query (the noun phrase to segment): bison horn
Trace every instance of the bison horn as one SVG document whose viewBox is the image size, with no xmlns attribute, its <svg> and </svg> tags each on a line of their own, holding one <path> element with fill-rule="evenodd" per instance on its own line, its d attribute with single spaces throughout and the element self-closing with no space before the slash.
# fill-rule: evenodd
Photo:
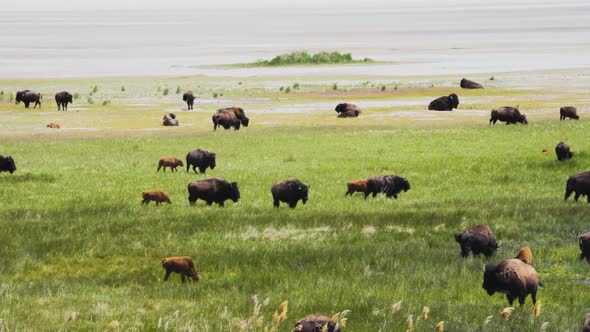
<svg viewBox="0 0 590 332">
<path fill-rule="evenodd" d="M 498 242 L 500 243 L 497 243 L 497 247 L 500 247 L 502 244 L 502 242 Z"/>
<path fill-rule="evenodd" d="M 484 265 L 482 267 L 484 272 L 486 272 L 486 264 L 482 264 Z"/>
</svg>

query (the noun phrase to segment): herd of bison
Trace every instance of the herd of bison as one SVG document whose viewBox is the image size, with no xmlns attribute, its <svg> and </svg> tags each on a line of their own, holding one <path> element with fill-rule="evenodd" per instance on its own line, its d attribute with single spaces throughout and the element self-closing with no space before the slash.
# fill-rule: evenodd
<svg viewBox="0 0 590 332">
<path fill-rule="evenodd" d="M 523 247 L 515 258 L 504 260 L 497 264 L 484 264 L 483 287 L 490 296 L 497 292 L 504 293 L 511 306 L 516 298 L 522 306 L 529 293 L 535 304 L 538 287 L 543 285 L 531 263 L 533 255 L 529 247 Z M 227 199 L 236 202 L 241 198 L 237 182 L 229 182 L 220 178 L 211 178 L 188 183 L 188 200 L 192 206 L 201 198 L 208 205 L 217 204 L 222 207 Z M 381 175 L 362 180 L 348 181 L 345 196 L 360 192 L 366 197 L 380 194 L 397 199 L 399 192 L 411 190 L 410 183 L 406 178 L 395 175 Z M 470 251 L 474 255 L 483 254 L 487 257 L 491 257 L 499 246 L 491 228 L 486 225 L 477 225 L 454 236 L 461 249 L 460 256 L 467 257 Z M 286 203 L 291 208 L 295 208 L 300 200 L 304 205 L 308 200 L 309 187 L 297 179 L 284 179 L 271 186 L 274 207 L 278 208 L 281 202 Z M 200 275 L 190 257 L 180 256 L 164 258 L 161 263 L 165 271 L 164 281 L 167 281 L 172 272 L 180 274 L 182 283 L 188 277 L 195 281 L 199 281 Z M 248 127 L 249 121 L 242 108 L 231 107 L 217 110 L 212 118 L 214 131 L 218 126 L 228 129 L 233 128 L 238 131 L 242 125 Z M 216 165 L 216 154 L 203 149 L 195 149 L 186 155 L 186 172 L 205 173 L 207 168 L 214 169 Z M 327 316 L 312 315 L 296 322 L 296 331 L 313 332 L 323 330 L 334 332 L 340 331 L 340 327 Z M 590 204 L 590 170 L 569 177 L 566 184 L 565 200 L 574 192 L 576 202 L 581 195 L 586 195 Z M 500 121 L 510 124 L 527 124 L 526 116 L 515 107 L 505 106 L 491 111 L 490 125 Z M 441 111 L 451 111 L 459 106 L 459 98 L 455 93 L 433 100 L 428 106 L 428 110 Z M 41 107 L 42 94 L 29 90 L 17 91 L 16 103 L 24 102 L 26 109 L 33 102 L 35 107 Z M 159 205 L 163 203 L 172 203 L 170 197 L 160 190 L 147 190 L 142 193 L 142 204 L 148 204 L 152 201 Z M 337 104 L 335 110 L 340 118 L 357 117 L 362 111 L 355 105 L 347 103 Z M 164 157 L 159 160 L 157 171 L 169 169 L 174 172 L 180 167 L 185 167 L 183 161 L 175 157 Z M 586 259 L 590 264 L 590 231 L 578 237 L 581 253 L 579 259 Z M 68 104 L 74 102 L 71 94 L 63 90 L 55 95 L 58 110 L 67 111 Z M 565 142 L 560 142 L 555 149 L 558 161 L 566 161 L 574 156 Z M 16 169 L 15 160 L 10 156 L 0 156 L 0 173 L 6 171 L 12 174 Z M 576 107 L 561 107 L 560 112 L 560 120 L 567 118 L 579 120 Z M 163 126 L 179 126 L 175 113 L 166 113 L 163 119 Z M 482 85 L 466 79 L 461 79 L 460 87 L 466 89 L 483 89 Z M 182 95 L 189 111 L 193 109 L 195 97 L 191 91 Z M 584 322 L 583 331 L 590 331 L 590 316 Z M 47 127 L 60 128 L 59 124 L 51 122 Z"/>
</svg>

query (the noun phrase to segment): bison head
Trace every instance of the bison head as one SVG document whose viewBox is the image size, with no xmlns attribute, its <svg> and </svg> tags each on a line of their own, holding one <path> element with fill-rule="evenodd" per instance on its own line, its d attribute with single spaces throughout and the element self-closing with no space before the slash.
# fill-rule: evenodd
<svg viewBox="0 0 590 332">
<path fill-rule="evenodd" d="M 572 115 L 572 117 L 570 118 L 577 120 L 579 120 L 579 115 L 575 114 L 577 115 Z"/>
<path fill-rule="evenodd" d="M 8 170 L 11 175 L 17 169 L 15 165 L 15 163 L 12 157 L 11 156 L 7 156 L 5 159 L 7 166 L 6 170 Z"/>
<path fill-rule="evenodd" d="M 242 126 L 243 125 L 246 127 L 248 127 L 249 123 L 249 118 L 248 118 L 244 116 L 243 119 L 241 119 Z"/>
<path fill-rule="evenodd" d="M 409 181 L 404 177 L 400 179 L 400 185 L 401 189 L 403 189 L 405 193 L 406 192 L 411 189 L 411 187 Z"/>
<path fill-rule="evenodd" d="M 526 117 L 523 113 L 523 116 L 522 114 L 518 120 L 518 122 L 519 122 L 526 125 L 527 123 L 528 125 L 528 122 Z"/>
<path fill-rule="evenodd" d="M 346 103 L 342 103 L 338 104 L 335 108 L 335 110 L 338 114 L 339 113 L 345 112 L 348 104 Z"/>
<path fill-rule="evenodd" d="M 299 189 L 301 193 L 302 203 L 305 204 L 308 200 L 308 194 L 309 188 L 307 185 L 303 184 L 299 187 Z"/>
<path fill-rule="evenodd" d="M 451 110 L 453 108 L 458 108 L 459 103 L 459 99 L 457 95 L 453 93 L 448 96 L 449 100 L 449 105 L 451 106 Z"/>
<path fill-rule="evenodd" d="M 209 167 L 212 169 L 214 169 L 216 166 L 216 154 L 214 153 L 209 153 L 207 157 L 209 163 Z"/>
<path fill-rule="evenodd" d="M 233 202 L 237 202 L 240 198 L 240 193 L 237 182 L 233 182 L 229 184 L 228 191 L 229 197 Z"/>
<path fill-rule="evenodd" d="M 23 93 L 22 91 L 18 91 L 16 94 L 15 100 L 15 104 L 19 104 L 21 101 L 21 100 Z"/>
<path fill-rule="evenodd" d="M 183 101 L 184 101 L 186 102 L 189 98 L 191 94 L 190 92 L 186 92 L 188 93 L 184 93 L 183 96 Z"/>
<path fill-rule="evenodd" d="M 181 160 L 177 160 L 175 164 L 175 166 L 179 167 L 177 166 L 179 166 L 183 167 L 184 165 L 182 161 Z"/>
<path fill-rule="evenodd" d="M 72 95 L 68 93 L 67 96 L 66 101 L 70 103 L 73 103 L 73 97 Z"/>
<path fill-rule="evenodd" d="M 496 292 L 498 285 L 498 281 L 497 283 L 495 272 L 497 268 L 497 265 L 493 264 L 486 264 L 483 266 L 484 274 L 484 280 L 482 286 L 487 292 L 490 296 L 494 294 Z"/>
</svg>

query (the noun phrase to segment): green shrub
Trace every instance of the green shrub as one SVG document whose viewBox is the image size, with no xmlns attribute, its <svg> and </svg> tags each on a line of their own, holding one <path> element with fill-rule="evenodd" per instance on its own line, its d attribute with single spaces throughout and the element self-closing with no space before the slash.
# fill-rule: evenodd
<svg viewBox="0 0 590 332">
<path fill-rule="evenodd" d="M 164 96 L 167 96 L 169 94 L 169 90 L 166 86 L 166 88 L 164 88 L 163 93 Z"/>
<path fill-rule="evenodd" d="M 99 86 L 95 85 L 92 90 L 92 92 L 93 94 L 97 92 L 98 92 L 98 87 Z"/>
<path fill-rule="evenodd" d="M 368 58 L 364 58 L 363 60 L 353 60 L 351 53 L 341 53 L 337 51 L 331 52 L 327 52 L 323 51 L 315 54 L 310 54 L 305 51 L 294 51 L 294 52 L 283 54 L 276 56 L 270 60 L 261 60 L 255 63 L 258 65 L 269 66 L 277 66 L 299 64 L 337 64 L 344 63 L 367 62 L 372 62 L 372 60 Z"/>
<path fill-rule="evenodd" d="M 332 87 L 333 90 L 338 90 L 338 84 L 336 83 L 334 83 Z"/>
<path fill-rule="evenodd" d="M 121 86 L 121 92 L 125 92 L 126 90 L 125 86 Z"/>
<path fill-rule="evenodd" d="M 297 82 L 296 81 L 293 85 L 293 89 L 296 90 L 294 89 L 299 89 L 300 88 L 300 84 Z"/>
<path fill-rule="evenodd" d="M 177 85 L 176 94 L 180 94 L 181 92 L 181 88 L 182 87 L 178 86 Z"/>
<path fill-rule="evenodd" d="M 381 87 L 381 91 L 385 91 L 386 89 L 386 85 L 382 85 Z"/>
<path fill-rule="evenodd" d="M 216 92 L 213 93 L 213 98 L 217 98 L 218 97 L 218 93 Z"/>
<path fill-rule="evenodd" d="M 285 93 L 290 93 L 291 89 L 292 88 L 288 87 L 285 89 Z"/>
</svg>

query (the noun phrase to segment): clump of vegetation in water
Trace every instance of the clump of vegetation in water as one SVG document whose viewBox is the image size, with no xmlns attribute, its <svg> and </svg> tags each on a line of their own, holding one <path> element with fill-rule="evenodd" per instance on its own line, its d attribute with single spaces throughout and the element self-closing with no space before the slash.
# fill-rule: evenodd
<svg viewBox="0 0 590 332">
<path fill-rule="evenodd" d="M 98 86 L 96 85 L 92 88 L 92 92 L 93 94 L 97 92 L 98 92 Z"/>
<path fill-rule="evenodd" d="M 163 93 L 164 96 L 167 96 L 169 94 L 169 90 L 166 86 L 166 88 L 164 88 Z"/>
<path fill-rule="evenodd" d="M 180 94 L 181 90 L 181 88 L 182 87 L 178 86 L 177 85 L 176 94 Z"/>
<path fill-rule="evenodd" d="M 293 89 L 295 90 L 300 88 L 300 84 L 297 82 L 296 81 L 293 85 Z"/>
<path fill-rule="evenodd" d="M 102 102 L 102 106 L 106 106 L 110 104 L 112 102 L 109 100 L 105 100 Z"/>
<path fill-rule="evenodd" d="M 123 86 L 125 85 L 121 86 L 121 92 L 125 92 L 126 90 L 125 86 Z"/>
<path fill-rule="evenodd" d="M 338 90 L 338 84 L 336 83 L 334 83 L 332 87 L 333 90 Z"/>
<path fill-rule="evenodd" d="M 323 51 L 318 53 L 312 54 L 305 51 L 294 51 L 294 52 L 283 54 L 276 56 L 270 60 L 261 60 L 256 62 L 255 65 L 266 66 L 278 66 L 304 64 L 336 64 L 359 63 L 373 62 L 373 60 L 366 58 L 359 60 L 355 60 L 350 53 L 341 53 L 337 51 L 331 52 L 327 52 Z"/>
</svg>

